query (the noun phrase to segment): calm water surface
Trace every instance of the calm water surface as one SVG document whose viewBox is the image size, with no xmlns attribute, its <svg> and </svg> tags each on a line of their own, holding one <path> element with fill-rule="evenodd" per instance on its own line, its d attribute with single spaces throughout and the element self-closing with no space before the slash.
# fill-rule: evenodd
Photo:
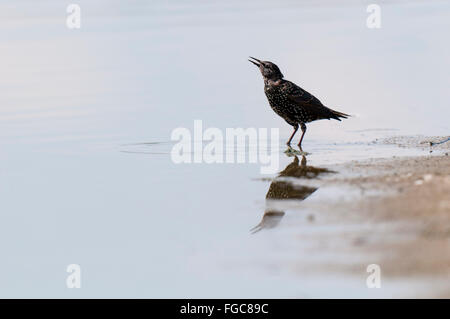
<svg viewBox="0 0 450 319">
<path fill-rule="evenodd" d="M 450 68 L 448 34 L 450 27 L 450 4 L 445 1 L 388 1 L 382 7 L 382 29 L 374 30 L 366 28 L 366 6 L 356 1 L 343 1 L 341 6 L 327 1 L 248 1 L 192 1 L 153 1 L 145 4 L 137 1 L 78 1 L 82 9 L 82 29 L 70 30 L 65 27 L 65 3 L 49 0 L 36 7 L 33 1 L 8 1 L 0 4 L 1 62 L 0 93 L 0 248 L 3 255 L 0 276 L 0 297 L 321 297 L 394 295 L 410 288 L 400 282 L 387 287 L 382 293 L 369 291 L 365 285 L 365 267 L 351 278 L 337 272 L 308 273 L 296 264 L 315 262 L 332 265 L 344 258 L 337 252 L 334 256 L 308 251 L 310 243 L 297 240 L 297 234 L 318 231 L 339 234 L 340 229 L 306 225 L 295 229 L 289 221 L 306 219 L 307 213 L 301 210 L 302 201 L 320 201 L 328 192 L 306 186 L 300 190 L 262 180 L 260 174 L 258 165 L 175 165 L 170 158 L 170 134 L 175 127 L 193 128 L 193 120 L 202 119 L 205 127 L 280 127 L 280 141 L 287 141 L 291 128 L 273 114 L 266 101 L 259 71 L 245 59 L 250 55 L 277 62 L 285 76 L 319 97 L 325 104 L 355 116 L 344 122 L 321 121 L 310 125 L 303 146 L 309 153 L 305 166 L 280 152 L 280 171 L 302 179 L 308 170 L 319 177 L 320 169 L 332 170 L 334 164 L 357 159 L 418 154 L 418 151 L 368 144 L 376 138 L 406 134 L 448 135 Z M 66 266 L 75 263 L 82 267 L 82 289 L 66 289 Z M 274 210 L 270 203 L 288 195 L 291 204 Z M 266 227 L 252 235 L 250 230 L 266 217 Z"/>
</svg>

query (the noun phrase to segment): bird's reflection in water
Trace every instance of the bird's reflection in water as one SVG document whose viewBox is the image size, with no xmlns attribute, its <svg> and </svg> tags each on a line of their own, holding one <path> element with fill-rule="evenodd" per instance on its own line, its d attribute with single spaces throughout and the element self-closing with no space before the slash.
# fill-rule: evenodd
<svg viewBox="0 0 450 319">
<path fill-rule="evenodd" d="M 272 182 L 266 195 L 266 207 L 269 207 L 270 201 L 287 200 L 297 200 L 301 201 L 307 198 L 319 188 L 315 187 L 305 186 L 294 184 L 288 181 L 281 181 L 276 179 L 279 177 L 292 177 L 300 179 L 313 179 L 322 174 L 327 173 L 334 173 L 326 168 L 320 168 L 306 165 L 307 161 L 305 156 L 302 156 L 301 163 L 296 155 L 294 161 L 287 166 L 284 170 L 279 173 L 277 178 Z M 286 213 L 282 210 L 270 208 L 266 208 L 262 219 L 258 225 L 251 229 L 251 233 L 255 233 L 263 229 L 272 228 L 277 226 L 285 214 Z"/>
</svg>

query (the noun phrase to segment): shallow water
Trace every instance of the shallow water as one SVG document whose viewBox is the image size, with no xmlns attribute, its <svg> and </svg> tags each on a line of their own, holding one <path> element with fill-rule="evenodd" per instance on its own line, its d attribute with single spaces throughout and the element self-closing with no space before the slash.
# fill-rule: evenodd
<svg viewBox="0 0 450 319">
<path fill-rule="evenodd" d="M 337 192 L 319 188 L 301 202 L 294 201 L 294 215 L 287 212 L 275 227 L 253 234 L 249 231 L 263 219 L 270 182 L 262 180 L 258 164 L 174 164 L 170 158 L 172 130 L 178 126 L 192 129 L 194 120 L 201 119 L 206 127 L 280 127 L 280 146 L 292 130 L 273 114 L 266 102 L 259 73 L 246 59 L 249 55 L 277 62 L 285 76 L 319 97 L 325 104 L 355 116 L 343 122 L 322 121 L 309 125 L 303 148 L 310 153 L 307 165 L 332 169 L 338 163 L 367 158 L 427 154 L 423 151 L 369 143 L 378 138 L 407 134 L 448 135 L 450 65 L 447 35 L 450 25 L 450 3 L 442 1 L 388 2 L 382 5 L 382 29 L 366 29 L 366 6 L 347 0 L 340 7 L 325 1 L 242 2 L 236 1 L 153 2 L 146 4 L 121 1 L 78 1 L 82 9 L 82 29 L 69 31 L 65 26 L 65 6 L 56 0 L 43 1 L 39 8 L 24 0 L 0 5 L 1 45 L 0 146 L 0 247 L 3 258 L 0 275 L 0 297 L 287 297 L 396 296 L 416 291 L 400 279 L 387 283 L 382 291 L 367 290 L 365 266 L 352 276 L 331 270 L 312 274 L 303 270 L 302 262 L 332 265 L 349 256 L 324 254 L 307 248 L 315 245 L 307 238 L 296 240 L 302 234 L 321 232 L 338 236 L 340 229 L 335 226 L 290 223 L 309 214 L 298 212 L 305 201 L 319 201 Z M 79 263 L 82 270 L 82 289 L 66 289 L 66 266 Z M 280 172 L 294 160 L 279 148 Z"/>
</svg>

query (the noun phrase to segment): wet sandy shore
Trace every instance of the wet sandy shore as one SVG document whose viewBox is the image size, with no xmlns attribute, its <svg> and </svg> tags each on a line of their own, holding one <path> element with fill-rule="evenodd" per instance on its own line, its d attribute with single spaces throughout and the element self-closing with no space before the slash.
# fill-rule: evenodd
<svg viewBox="0 0 450 319">
<path fill-rule="evenodd" d="M 311 272 L 334 271 L 351 274 L 360 273 L 363 265 L 375 263 L 380 266 L 384 283 L 401 283 L 408 288 L 397 294 L 381 294 L 382 296 L 403 297 L 450 297 L 450 157 L 448 153 L 450 142 L 433 145 L 428 156 L 377 159 L 351 162 L 330 168 L 338 173 L 321 178 L 320 186 L 323 190 L 327 188 L 343 196 L 323 196 L 321 201 L 304 202 L 302 206 L 312 212 L 308 217 L 309 224 L 326 225 L 341 229 L 331 234 L 324 231 L 308 236 L 300 236 L 300 240 L 311 239 L 319 243 L 312 249 L 320 249 L 321 254 L 336 255 L 338 261 L 328 266 L 321 262 L 309 264 L 306 270 Z M 392 143 L 402 147 L 413 147 L 430 148 L 430 141 L 444 141 L 446 137 L 429 138 L 417 137 L 398 137 L 376 143 Z M 304 271 L 301 267 L 305 267 L 304 262 L 297 270 Z"/>
</svg>

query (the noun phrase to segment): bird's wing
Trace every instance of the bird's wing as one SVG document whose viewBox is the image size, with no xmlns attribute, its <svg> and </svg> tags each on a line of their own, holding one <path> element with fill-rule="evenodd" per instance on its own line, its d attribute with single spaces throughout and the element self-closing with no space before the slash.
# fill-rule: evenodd
<svg viewBox="0 0 450 319">
<path fill-rule="evenodd" d="M 293 83 L 289 81 L 284 81 L 281 85 L 281 89 L 284 94 L 286 94 L 289 100 L 296 104 L 307 107 L 308 106 L 323 106 L 319 99 L 314 96 Z"/>
<path fill-rule="evenodd" d="M 339 120 L 340 114 L 335 114 L 335 112 L 322 104 L 319 99 L 314 96 L 293 83 L 285 80 L 280 85 L 281 89 L 290 101 L 302 108 L 303 112 L 307 112 L 312 120 L 321 119 L 328 119 L 333 118 Z"/>
</svg>

